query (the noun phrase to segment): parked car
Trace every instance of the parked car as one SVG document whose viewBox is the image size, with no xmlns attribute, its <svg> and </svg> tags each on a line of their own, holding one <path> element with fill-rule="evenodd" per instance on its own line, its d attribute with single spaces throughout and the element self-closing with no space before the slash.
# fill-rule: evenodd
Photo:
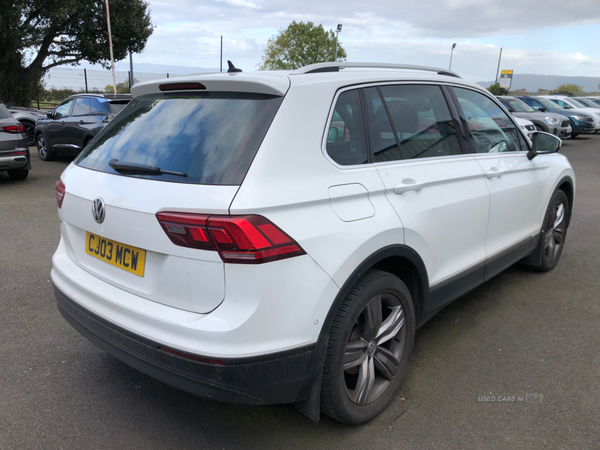
<svg viewBox="0 0 600 450">
<path fill-rule="evenodd" d="M 566 119 L 563 115 L 550 112 L 537 112 L 528 105 L 518 98 L 511 96 L 498 96 L 499 100 L 509 111 L 513 116 L 520 117 L 531 121 L 537 130 L 551 133 L 561 138 L 567 138 L 571 137 L 572 127 L 570 119 Z"/>
<path fill-rule="evenodd" d="M 35 124 L 38 119 L 46 116 L 43 112 L 39 110 L 31 108 L 11 106 L 9 105 L 5 105 L 10 112 L 23 126 L 24 131 L 27 136 L 27 143 L 29 147 L 35 145 L 35 140 L 34 136 Z"/>
<path fill-rule="evenodd" d="M 596 108 L 600 108 L 600 100 L 594 99 L 596 98 L 575 97 L 574 99 L 578 101 L 578 102 L 586 107 Z"/>
<path fill-rule="evenodd" d="M 596 129 L 596 119 L 593 114 L 564 109 L 555 103 L 544 97 L 522 96 L 515 96 L 519 99 L 537 111 L 561 114 L 569 118 L 571 122 L 573 130 L 571 136 L 573 138 L 584 132 L 594 132 Z"/>
<path fill-rule="evenodd" d="M 561 107 L 567 110 L 575 112 L 583 112 L 593 114 L 595 121 L 595 132 L 600 131 L 600 108 L 590 107 L 570 97 L 557 95 L 551 95 L 547 96 L 544 96 Z"/>
<path fill-rule="evenodd" d="M 35 141 L 40 157 L 44 161 L 49 161 L 54 159 L 57 153 L 73 155 L 77 155 L 96 135 L 131 99 L 131 95 L 127 94 L 112 95 L 108 94 L 76 94 L 66 99 L 45 117 L 38 120 L 35 127 Z"/>
<path fill-rule="evenodd" d="M 526 119 L 516 116 L 514 116 L 515 121 L 521 128 L 530 140 L 533 138 L 533 135 L 536 130 L 534 123 Z"/>
<path fill-rule="evenodd" d="M 563 251 L 575 193 L 575 175 L 566 157 L 557 153 L 561 139 L 544 132 L 534 132 L 532 142 L 491 93 L 447 70 L 403 65 L 340 62 L 311 65 L 294 71 L 201 74 L 134 85 L 132 102 L 109 123 L 62 174 L 56 186 L 61 239 L 53 258 L 52 280 L 60 313 L 84 336 L 119 359 L 154 378 L 208 399 L 256 404 L 292 403 L 316 422 L 320 411 L 341 422 L 356 424 L 370 420 L 383 411 L 393 399 L 408 366 L 417 328 L 445 305 L 519 261 L 544 272 L 555 268 Z"/>
<path fill-rule="evenodd" d="M 22 180 L 27 177 L 31 168 L 30 155 L 27 143 L 27 139 L 22 124 L 15 119 L 4 104 L 0 103 L 0 171 L 6 171 L 11 179 Z"/>
</svg>

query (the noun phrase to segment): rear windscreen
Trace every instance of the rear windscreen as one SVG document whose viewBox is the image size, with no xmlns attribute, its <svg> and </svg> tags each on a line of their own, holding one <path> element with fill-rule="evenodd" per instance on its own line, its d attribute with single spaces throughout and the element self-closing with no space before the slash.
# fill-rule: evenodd
<svg viewBox="0 0 600 450">
<path fill-rule="evenodd" d="M 9 111 L 3 104 L 0 104 L 0 119 L 2 119 L 13 118 L 12 114 Z"/>
<path fill-rule="evenodd" d="M 240 185 L 282 101 L 282 97 L 233 93 L 205 93 L 195 96 L 165 95 L 143 96 L 133 100 L 107 125 L 85 149 L 75 161 L 78 166 L 108 173 L 119 174 L 107 163 L 114 159 L 123 162 L 151 165 L 166 171 L 185 173 L 187 177 L 170 174 L 133 174 L 124 171 L 121 175 L 183 183 L 222 185 Z"/>
</svg>

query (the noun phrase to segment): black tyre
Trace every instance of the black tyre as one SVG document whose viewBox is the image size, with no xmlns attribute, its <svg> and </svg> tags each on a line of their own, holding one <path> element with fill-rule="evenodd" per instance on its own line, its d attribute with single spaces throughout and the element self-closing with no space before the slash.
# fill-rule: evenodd
<svg viewBox="0 0 600 450">
<path fill-rule="evenodd" d="M 324 366 L 321 395 L 321 407 L 324 413 L 336 420 L 350 424 L 359 424 L 371 420 L 383 411 L 392 401 L 406 371 L 414 345 L 415 325 L 415 316 L 413 302 L 409 291 L 402 281 L 389 273 L 377 270 L 369 270 L 354 286 L 342 304 L 331 327 Z"/>
<path fill-rule="evenodd" d="M 571 136 L 572 139 L 576 138 L 579 134 L 580 133 L 572 133 Z"/>
<path fill-rule="evenodd" d="M 39 134 L 36 139 L 36 144 L 40 158 L 44 161 L 51 161 L 55 159 L 55 154 L 49 147 L 47 140 L 43 134 Z"/>
<path fill-rule="evenodd" d="M 24 129 L 24 133 L 26 134 L 27 138 L 27 143 L 28 147 L 34 146 L 35 144 L 34 131 L 35 133 L 35 125 L 34 123 L 29 121 L 23 120 L 21 123 Z"/>
<path fill-rule="evenodd" d="M 538 124 L 534 124 L 535 127 L 537 131 L 546 131 L 542 126 Z"/>
<path fill-rule="evenodd" d="M 7 172 L 10 178 L 14 180 L 23 180 L 27 178 L 30 170 L 26 170 L 14 169 L 12 170 L 8 170 Z"/>
<path fill-rule="evenodd" d="M 570 211 L 568 199 L 565 193 L 558 189 L 553 195 L 550 201 L 544 220 L 542 230 L 542 251 L 541 264 L 536 269 L 544 272 L 552 270 L 557 264 L 562 253 L 566 237 Z"/>
</svg>

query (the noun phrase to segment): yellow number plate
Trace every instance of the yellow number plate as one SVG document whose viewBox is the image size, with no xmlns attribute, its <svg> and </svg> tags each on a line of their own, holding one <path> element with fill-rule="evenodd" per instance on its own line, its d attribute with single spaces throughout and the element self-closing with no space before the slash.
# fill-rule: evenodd
<svg viewBox="0 0 600 450">
<path fill-rule="evenodd" d="M 146 251 L 145 250 L 119 243 L 88 232 L 86 232 L 86 244 L 85 249 L 86 253 L 94 257 L 126 271 L 142 277 L 144 276 Z"/>
</svg>

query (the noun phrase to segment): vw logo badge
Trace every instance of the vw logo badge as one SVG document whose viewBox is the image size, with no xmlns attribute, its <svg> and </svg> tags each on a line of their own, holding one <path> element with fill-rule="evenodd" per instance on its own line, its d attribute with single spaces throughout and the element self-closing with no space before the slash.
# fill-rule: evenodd
<svg viewBox="0 0 600 450">
<path fill-rule="evenodd" d="M 104 201 L 100 196 L 93 201 L 92 208 L 92 213 L 94 218 L 97 223 L 101 223 L 104 221 L 105 215 L 105 208 Z"/>
</svg>

